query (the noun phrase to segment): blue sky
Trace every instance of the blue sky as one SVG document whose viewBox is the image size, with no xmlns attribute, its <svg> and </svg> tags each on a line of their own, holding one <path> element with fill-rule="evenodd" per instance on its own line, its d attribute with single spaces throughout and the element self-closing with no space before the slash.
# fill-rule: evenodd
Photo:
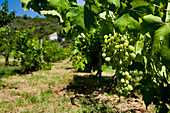
<svg viewBox="0 0 170 113">
<path fill-rule="evenodd" d="M 24 16 L 22 15 L 27 14 L 27 16 L 29 16 L 33 18 L 33 17 L 38 16 L 41 18 L 45 17 L 43 15 L 39 15 L 38 13 L 31 11 L 33 10 L 24 11 L 24 10 L 21 5 L 20 0 L 7 0 L 8 2 L 9 7 L 9 11 L 14 10 L 16 11 L 16 16 Z M 82 0 L 77 0 L 78 4 L 79 5 L 83 5 L 84 3 L 84 1 Z M 0 0 L 0 6 L 1 8 L 1 3 L 6 1 L 4 0 Z"/>
</svg>

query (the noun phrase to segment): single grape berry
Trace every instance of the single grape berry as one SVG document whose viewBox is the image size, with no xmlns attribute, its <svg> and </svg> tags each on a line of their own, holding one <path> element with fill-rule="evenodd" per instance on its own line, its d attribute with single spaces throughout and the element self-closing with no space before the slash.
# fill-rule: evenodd
<svg viewBox="0 0 170 113">
<path fill-rule="evenodd" d="M 110 60 L 110 57 L 106 57 L 105 60 L 106 62 L 110 62 L 111 58 Z"/>
<path fill-rule="evenodd" d="M 108 35 L 105 35 L 104 38 L 107 39 L 108 37 Z"/>
<path fill-rule="evenodd" d="M 129 91 L 133 90 L 133 87 L 131 85 L 128 85 L 128 90 L 131 90 Z"/>
<path fill-rule="evenodd" d="M 126 43 L 125 41 L 123 44 L 124 47 L 127 47 L 128 45 L 127 41 Z"/>
<path fill-rule="evenodd" d="M 136 58 L 136 54 L 134 53 L 132 53 L 130 54 L 133 59 L 135 59 Z"/>
<path fill-rule="evenodd" d="M 125 81 L 122 77 L 121 82 L 121 83 L 125 83 Z"/>
<path fill-rule="evenodd" d="M 121 47 L 118 45 L 116 45 L 115 48 L 118 49 Z"/>
<path fill-rule="evenodd" d="M 128 48 L 130 51 L 134 51 L 134 47 L 131 45 L 129 45 Z"/>
<path fill-rule="evenodd" d="M 102 53 L 102 57 L 106 57 L 106 53 Z"/>
</svg>

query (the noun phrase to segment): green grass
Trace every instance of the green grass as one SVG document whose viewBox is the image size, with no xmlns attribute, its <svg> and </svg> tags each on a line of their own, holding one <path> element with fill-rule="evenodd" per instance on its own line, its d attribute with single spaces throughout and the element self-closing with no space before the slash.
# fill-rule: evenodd
<svg viewBox="0 0 170 113">
<path fill-rule="evenodd" d="M 12 71 L 9 70 L 13 70 L 16 68 L 11 68 L 11 66 L 3 66 L 1 62 L 0 67 L 3 67 L 4 72 L 9 76 L 7 77 L 3 75 L 0 79 L 0 87 L 1 85 L 0 92 L 0 113 L 11 112 L 31 113 L 35 112 L 56 113 L 89 113 L 93 112 L 98 113 L 114 113 L 125 112 L 123 111 L 125 104 L 125 99 L 121 99 L 113 94 L 114 91 L 106 92 L 104 90 L 111 81 L 112 77 L 110 76 L 102 76 L 101 82 L 94 75 L 90 75 L 86 73 L 82 75 L 84 73 L 76 73 L 72 68 L 68 69 L 65 68 L 70 67 L 70 64 L 59 62 L 56 64 L 54 64 L 54 70 L 41 70 L 34 72 L 31 74 L 26 74 L 22 75 L 17 73 L 14 77 Z M 110 67 L 105 66 L 104 71 L 108 72 L 112 72 Z M 120 103 L 119 100 L 123 100 Z M 10 72 L 11 74 L 7 73 Z"/>
<path fill-rule="evenodd" d="M 16 66 L 5 66 L 5 64 L 4 63 L 0 63 L 0 78 L 3 77 L 8 77 L 12 75 L 14 75 L 18 72 L 16 71 L 20 69 Z"/>
</svg>

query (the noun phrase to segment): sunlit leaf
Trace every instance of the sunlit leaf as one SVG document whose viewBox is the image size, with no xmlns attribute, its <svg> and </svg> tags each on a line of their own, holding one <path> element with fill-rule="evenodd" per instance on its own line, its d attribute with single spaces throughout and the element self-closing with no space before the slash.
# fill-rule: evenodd
<svg viewBox="0 0 170 113">
<path fill-rule="evenodd" d="M 69 11 L 66 15 L 67 19 L 68 17 L 69 19 L 72 23 L 74 26 L 79 26 L 84 29 L 85 29 L 84 16 L 84 7 L 80 6 L 78 7 L 71 7 Z"/>
<path fill-rule="evenodd" d="M 138 32 L 140 29 L 140 25 L 138 21 L 137 21 L 127 13 L 128 14 L 125 14 L 115 21 L 114 24 L 115 28 L 118 32 L 123 33 L 127 30 L 135 32 Z"/>
<path fill-rule="evenodd" d="M 51 10 L 47 11 L 48 10 L 44 10 L 39 12 L 43 15 L 49 15 L 58 16 L 60 18 L 60 22 L 63 23 L 64 22 L 61 15 L 56 11 L 55 10 Z"/>
</svg>

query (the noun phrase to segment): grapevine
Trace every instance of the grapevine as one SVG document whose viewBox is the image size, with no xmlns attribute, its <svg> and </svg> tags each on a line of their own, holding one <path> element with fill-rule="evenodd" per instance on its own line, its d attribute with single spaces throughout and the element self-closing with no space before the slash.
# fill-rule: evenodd
<svg viewBox="0 0 170 113">
<path fill-rule="evenodd" d="M 109 34 L 109 37 L 108 35 L 104 35 L 104 41 L 102 51 L 103 52 L 102 55 L 106 62 L 108 62 L 112 67 L 112 68 L 116 70 L 116 74 L 118 86 L 117 86 L 119 90 L 119 93 L 125 95 L 130 94 L 130 90 L 131 92 L 133 89 L 133 88 L 130 84 L 131 76 L 128 71 L 127 67 L 130 65 L 132 65 L 132 60 L 134 60 L 136 56 L 136 54 L 134 52 L 134 46 L 129 44 L 130 37 L 125 35 L 121 35 L 121 34 L 116 33 L 113 35 Z"/>
</svg>

